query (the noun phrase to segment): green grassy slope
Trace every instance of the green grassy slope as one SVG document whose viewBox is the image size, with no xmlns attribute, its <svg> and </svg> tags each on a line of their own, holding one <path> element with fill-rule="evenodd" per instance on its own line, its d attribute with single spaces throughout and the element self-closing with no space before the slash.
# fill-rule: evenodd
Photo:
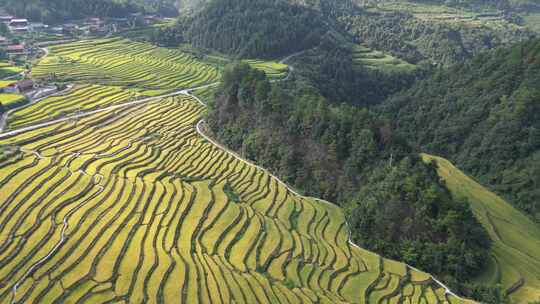
<svg viewBox="0 0 540 304">
<path fill-rule="evenodd" d="M 540 228 L 527 217 L 501 198 L 488 190 L 461 171 L 444 158 L 422 154 L 423 160 L 428 161 L 435 160 L 438 164 L 439 175 L 443 178 L 454 195 L 465 198 L 471 203 L 472 210 L 479 220 L 487 229 L 493 242 L 491 267 L 481 276 L 476 279 L 480 282 L 491 283 L 500 283 L 510 294 L 511 300 L 516 303 L 526 303 L 540 298 Z"/>
</svg>

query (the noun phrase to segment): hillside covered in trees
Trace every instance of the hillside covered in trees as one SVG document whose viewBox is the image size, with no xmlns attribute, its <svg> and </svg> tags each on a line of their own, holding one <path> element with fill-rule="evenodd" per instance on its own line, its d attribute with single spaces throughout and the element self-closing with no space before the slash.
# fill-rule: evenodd
<svg viewBox="0 0 540 304">
<path fill-rule="evenodd" d="M 188 42 L 196 47 L 216 50 L 228 54 L 243 57 L 268 56 L 279 56 L 312 47 L 318 43 L 320 36 L 328 30 L 318 12 L 300 5 L 291 4 L 286 1 L 280 0 L 221 0 L 209 2 L 204 8 L 193 15 L 189 15 L 179 19 L 176 25 L 177 39 Z"/>
<path fill-rule="evenodd" d="M 395 130 L 412 141 L 424 151 L 447 157 L 468 173 L 475 177 L 540 222 L 540 40 L 532 40 L 511 48 L 494 50 L 476 57 L 472 61 L 457 65 L 450 69 L 439 71 L 427 79 L 416 84 L 410 90 L 397 94 L 379 108 L 393 123 Z"/>
<path fill-rule="evenodd" d="M 496 288 L 483 289 L 484 293 L 473 293 L 476 287 L 465 282 L 483 269 L 490 243 L 486 233 L 473 216 L 467 203 L 455 201 L 438 177 L 434 166 L 423 162 L 405 140 L 392 131 L 389 122 L 379 119 L 369 110 L 346 105 L 333 105 L 306 81 L 300 80 L 274 85 L 270 83 L 263 73 L 252 69 L 248 65 L 240 64 L 228 68 L 224 73 L 221 86 L 216 94 L 207 118 L 210 129 L 220 141 L 270 170 L 305 193 L 335 202 L 345 209 L 351 225 L 352 239 L 360 245 L 392 258 L 397 258 L 442 277 L 455 288 L 475 297 L 488 297 L 498 293 Z"/>
<path fill-rule="evenodd" d="M 413 64 L 422 63 L 427 66 L 436 65 L 443 65 L 447 66 L 471 57 L 485 50 L 498 46 L 505 46 L 528 39 L 534 34 L 520 24 L 521 17 L 514 16 L 512 5 L 454 5 L 467 8 L 452 10 L 448 5 L 452 3 L 441 4 L 437 1 L 417 2 L 394 2 L 386 1 L 378 2 L 345 0 L 337 1 L 330 0 L 310 1 L 276 0 L 267 1 L 257 0 L 209 0 L 207 1 L 179 1 L 181 16 L 174 27 L 160 30 L 166 32 L 156 35 L 162 44 L 169 45 L 188 43 L 200 48 L 213 50 L 240 57 L 275 57 L 317 46 L 321 36 L 329 31 L 345 36 L 349 43 L 363 43 L 372 48 L 389 52 L 395 56 Z M 505 10 L 484 13 L 478 7 L 500 8 Z M 441 14 L 449 14 L 445 19 L 436 17 Z"/>
</svg>

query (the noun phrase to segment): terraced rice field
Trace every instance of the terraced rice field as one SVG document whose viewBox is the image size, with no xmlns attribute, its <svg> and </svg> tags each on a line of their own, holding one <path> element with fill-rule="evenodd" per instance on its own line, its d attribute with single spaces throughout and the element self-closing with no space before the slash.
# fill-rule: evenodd
<svg viewBox="0 0 540 304">
<path fill-rule="evenodd" d="M 247 63 L 253 68 L 261 70 L 265 72 L 268 77 L 273 78 L 283 78 L 287 76 L 288 70 L 288 65 L 274 61 L 270 61 L 253 59 L 249 59 L 247 60 L 243 60 L 243 62 Z"/>
<path fill-rule="evenodd" d="M 23 69 L 19 67 L 13 66 L 7 62 L 3 61 L 0 61 L 0 78 L 7 77 L 18 74 L 24 71 L 23 70 Z"/>
<path fill-rule="evenodd" d="M 140 96 L 137 90 L 129 89 L 125 89 L 117 87 L 94 85 L 78 85 L 76 86 L 44 99 L 36 103 L 18 109 L 9 116 L 8 124 L 10 128 L 17 128 L 58 118 L 70 114 L 81 111 L 89 111 L 134 100 Z"/>
<path fill-rule="evenodd" d="M 4 93 L 0 93 L 0 103 L 2 103 L 2 105 L 8 107 L 8 108 L 16 104 L 23 102 L 26 98 L 25 96 L 18 94 Z"/>
<path fill-rule="evenodd" d="M 362 45 L 355 45 L 353 48 L 353 59 L 355 63 L 362 67 L 388 73 L 406 73 L 413 72 L 416 68 L 416 66 L 405 61 L 388 54 L 384 53 L 380 51 L 374 50 Z"/>
<path fill-rule="evenodd" d="M 422 156 L 425 161 L 435 160 L 439 166 L 438 171 L 454 195 L 465 198 L 470 202 L 473 212 L 488 232 L 493 243 L 491 265 L 487 271 L 475 280 L 479 282 L 493 284 L 499 283 L 507 290 L 513 303 L 527 303 L 536 299 L 540 299 L 540 228 L 526 216 L 512 206 L 503 199 L 482 186 L 455 167 L 447 160 L 439 157 L 423 154 Z"/>
<path fill-rule="evenodd" d="M 146 90 L 150 90 L 157 94 L 179 89 L 215 82 L 218 78 L 218 72 L 213 66 L 200 62 L 194 57 L 180 51 L 156 47 L 146 43 L 135 42 L 127 39 L 112 38 L 97 40 L 87 40 L 50 47 L 50 54 L 42 59 L 33 69 L 32 76 L 39 79 L 48 80 L 58 80 L 66 82 L 92 83 L 110 86 L 133 87 Z"/>
<path fill-rule="evenodd" d="M 206 108 L 189 97 L 181 96 L 103 111 L 75 121 L 67 121 L 0 138 L 0 146 L 20 148 L 20 153 L 0 162 L 0 303 L 282 303 L 459 303 L 463 301 L 448 294 L 428 275 L 353 246 L 348 241 L 348 229 L 341 210 L 333 205 L 295 194 L 265 171 L 241 160 L 220 148 L 198 133 L 195 126 Z"/>
</svg>

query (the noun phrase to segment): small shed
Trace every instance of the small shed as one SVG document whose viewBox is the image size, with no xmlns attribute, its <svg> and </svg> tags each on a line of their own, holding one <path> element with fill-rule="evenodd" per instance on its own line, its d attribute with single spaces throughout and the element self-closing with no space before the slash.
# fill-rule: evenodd
<svg viewBox="0 0 540 304">
<path fill-rule="evenodd" d="M 35 88 L 35 84 L 33 80 L 27 79 L 26 80 L 22 80 L 8 86 L 5 90 L 5 92 L 18 93 L 22 93 L 30 91 L 34 89 Z"/>
</svg>

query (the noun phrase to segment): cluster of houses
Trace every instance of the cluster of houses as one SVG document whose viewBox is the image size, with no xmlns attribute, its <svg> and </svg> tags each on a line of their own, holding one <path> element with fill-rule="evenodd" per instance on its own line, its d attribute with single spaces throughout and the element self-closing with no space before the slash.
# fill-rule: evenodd
<svg viewBox="0 0 540 304">
<path fill-rule="evenodd" d="M 144 15 L 137 13 L 121 18 L 112 18 L 102 19 L 96 17 L 74 23 L 67 23 L 56 26 L 51 26 L 37 22 L 30 22 L 26 19 L 7 15 L 0 15 L 0 22 L 6 24 L 12 33 L 46 32 L 61 34 L 65 34 L 82 33 L 89 34 L 104 33 L 117 30 L 123 28 L 132 27 L 135 23 L 139 24 L 151 24 L 161 19 L 154 15 Z"/>
</svg>

